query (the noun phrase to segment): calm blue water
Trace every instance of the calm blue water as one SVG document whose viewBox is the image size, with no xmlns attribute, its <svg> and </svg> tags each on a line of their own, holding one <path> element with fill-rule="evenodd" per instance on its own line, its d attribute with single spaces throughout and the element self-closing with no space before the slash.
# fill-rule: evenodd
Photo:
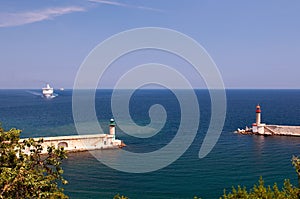
<svg viewBox="0 0 300 199">
<path fill-rule="evenodd" d="M 133 174 L 116 171 L 102 164 L 88 152 L 69 154 L 69 158 L 63 162 L 64 176 L 70 183 L 64 187 L 66 192 L 71 198 L 112 198 L 115 194 L 120 193 L 131 198 L 192 198 L 197 195 L 203 198 L 217 198 L 222 195 L 224 187 L 229 191 L 233 185 L 241 184 L 250 187 L 262 176 L 267 184 L 272 184 L 276 181 L 281 186 L 284 178 L 290 178 L 293 184 L 296 184 L 296 174 L 291 165 L 291 155 L 300 155 L 300 137 L 267 137 L 238 135 L 233 133 L 236 129 L 251 125 L 255 118 L 255 107 L 258 102 L 262 107 L 262 121 L 271 124 L 300 125 L 300 90 L 227 90 L 227 115 L 225 125 L 219 141 L 210 154 L 202 159 L 198 159 L 198 153 L 210 120 L 210 100 L 207 90 L 197 90 L 201 115 L 200 127 L 196 138 L 191 146 L 180 159 L 167 167 L 155 172 L 143 174 Z M 7 129 L 13 127 L 23 129 L 22 137 L 28 137 L 64 135 L 76 134 L 72 116 L 72 90 L 57 92 L 58 96 L 51 100 L 46 100 L 40 97 L 37 90 L 0 90 L 0 120 Z M 151 105 L 159 103 L 165 107 L 168 114 L 167 122 L 161 132 L 149 139 L 139 139 L 131 137 L 117 130 L 117 136 L 127 144 L 126 150 L 137 152 L 145 152 L 154 151 L 169 143 L 176 133 L 180 120 L 180 108 L 176 99 L 172 93 L 166 90 L 139 90 L 132 97 L 130 105 L 131 116 L 137 124 L 142 125 L 149 123 L 148 110 Z M 108 130 L 106 123 L 112 116 L 110 106 L 111 90 L 98 90 L 96 97 L 96 113 L 104 131 Z M 104 150 L 96 152 L 102 155 L 116 158 L 121 154 L 121 150 Z"/>
</svg>

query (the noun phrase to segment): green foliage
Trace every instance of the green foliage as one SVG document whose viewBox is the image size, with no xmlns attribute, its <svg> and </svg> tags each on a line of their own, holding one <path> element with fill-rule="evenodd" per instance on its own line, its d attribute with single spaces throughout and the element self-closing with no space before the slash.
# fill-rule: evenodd
<svg viewBox="0 0 300 199">
<path fill-rule="evenodd" d="M 260 178 L 257 185 L 255 184 L 252 189 L 248 192 L 245 187 L 241 188 L 239 185 L 237 189 L 236 190 L 233 186 L 231 193 L 226 194 L 226 191 L 224 191 L 224 195 L 220 198 L 229 199 L 298 199 L 300 195 L 300 189 L 295 187 L 291 184 L 289 180 L 285 180 L 284 183 L 282 190 L 279 190 L 279 189 L 276 183 L 272 187 L 268 186 L 266 187 L 262 178 L 261 176 Z"/>
<path fill-rule="evenodd" d="M 59 188 L 59 184 L 65 184 L 68 182 L 62 178 L 63 171 L 61 167 L 61 161 L 67 157 L 63 148 L 59 149 L 52 147 L 47 147 L 47 154 L 41 154 L 43 148 L 42 146 L 43 140 L 41 139 L 37 141 L 30 139 L 20 142 L 20 135 L 21 131 L 16 129 L 12 129 L 8 131 L 5 131 L 0 124 L 0 198 L 55 198 L 69 198 L 63 193 L 63 189 Z"/>
<path fill-rule="evenodd" d="M 113 199 L 130 199 L 127 197 L 122 195 L 121 197 L 118 193 L 117 195 L 115 195 Z"/>
<path fill-rule="evenodd" d="M 292 159 L 292 164 L 294 167 L 296 171 L 298 178 L 298 186 L 300 189 L 300 160 L 297 156 L 293 156 Z"/>
<path fill-rule="evenodd" d="M 202 198 L 195 196 L 194 195 L 194 199 L 202 199 Z"/>
<path fill-rule="evenodd" d="M 300 160 L 297 156 L 293 156 L 292 159 L 292 164 L 295 168 L 298 175 L 300 175 Z"/>
</svg>

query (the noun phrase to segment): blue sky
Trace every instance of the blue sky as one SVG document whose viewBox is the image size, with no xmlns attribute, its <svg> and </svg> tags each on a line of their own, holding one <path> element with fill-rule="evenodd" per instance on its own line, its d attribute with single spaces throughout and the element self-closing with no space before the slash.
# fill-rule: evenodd
<svg viewBox="0 0 300 199">
<path fill-rule="evenodd" d="M 72 88 L 77 71 L 84 59 L 95 46 L 112 35 L 130 29 L 151 26 L 174 29 L 192 37 L 204 47 L 216 63 L 222 75 L 226 88 L 300 88 L 300 11 L 300 1 L 296 0 L 287 1 L 281 0 L 250 1 L 232 0 L 223 1 L 209 0 L 124 0 L 54 0 L 42 1 L 32 0 L 24 1 L 2 0 L 0 4 L 0 67 L 1 71 L 0 88 L 41 88 L 45 82 L 49 82 L 55 87 Z M 130 67 L 131 62 L 125 59 L 121 64 Z M 143 56 L 135 56 L 140 62 L 149 60 L 141 60 Z M 197 80 L 190 71 L 191 81 Z M 110 81 L 106 85 L 110 87 Z"/>
</svg>

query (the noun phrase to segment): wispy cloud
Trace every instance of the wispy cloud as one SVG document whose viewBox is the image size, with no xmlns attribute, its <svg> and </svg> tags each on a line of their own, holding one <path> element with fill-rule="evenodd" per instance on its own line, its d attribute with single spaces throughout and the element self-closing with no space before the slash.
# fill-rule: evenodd
<svg viewBox="0 0 300 199">
<path fill-rule="evenodd" d="M 134 5 L 122 3 L 114 1 L 106 0 L 87 0 L 90 2 L 105 4 L 116 6 L 126 7 L 128 8 L 132 8 L 146 10 L 150 11 L 163 12 L 163 10 L 158 9 L 149 7 Z"/>
<path fill-rule="evenodd" d="M 23 25 L 37 22 L 47 20 L 53 19 L 56 17 L 67 14 L 75 12 L 83 12 L 88 10 L 88 7 L 72 6 L 68 6 L 70 7 L 56 7 L 37 10 L 32 11 L 20 12 L 4 13 L 0 13 L 0 28 L 3 27 L 10 27 Z M 130 8 L 139 9 L 158 12 L 163 12 L 163 10 L 158 9 L 154 8 L 136 5 L 127 4 L 118 2 L 117 1 L 103 0 L 88 0 L 88 2 L 90 2 L 115 6 L 125 7 Z"/>
<path fill-rule="evenodd" d="M 59 16 L 75 12 L 81 12 L 86 11 L 86 9 L 82 7 L 75 6 L 72 6 L 68 7 L 63 7 L 49 8 L 41 10 L 31 11 L 27 12 L 11 13 L 0 13 L 0 27 L 7 27 L 16 26 L 33 23 L 35 22 L 47 20 L 52 19 Z"/>
</svg>

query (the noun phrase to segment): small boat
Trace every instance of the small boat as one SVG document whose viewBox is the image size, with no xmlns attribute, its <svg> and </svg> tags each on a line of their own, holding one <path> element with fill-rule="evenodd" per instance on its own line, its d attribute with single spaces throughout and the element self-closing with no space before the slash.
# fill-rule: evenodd
<svg viewBox="0 0 300 199">
<path fill-rule="evenodd" d="M 47 82 L 46 87 L 42 88 L 42 93 L 44 97 L 49 98 L 53 98 L 54 97 L 53 92 L 54 91 L 52 87 L 50 87 L 50 86 Z"/>
</svg>

